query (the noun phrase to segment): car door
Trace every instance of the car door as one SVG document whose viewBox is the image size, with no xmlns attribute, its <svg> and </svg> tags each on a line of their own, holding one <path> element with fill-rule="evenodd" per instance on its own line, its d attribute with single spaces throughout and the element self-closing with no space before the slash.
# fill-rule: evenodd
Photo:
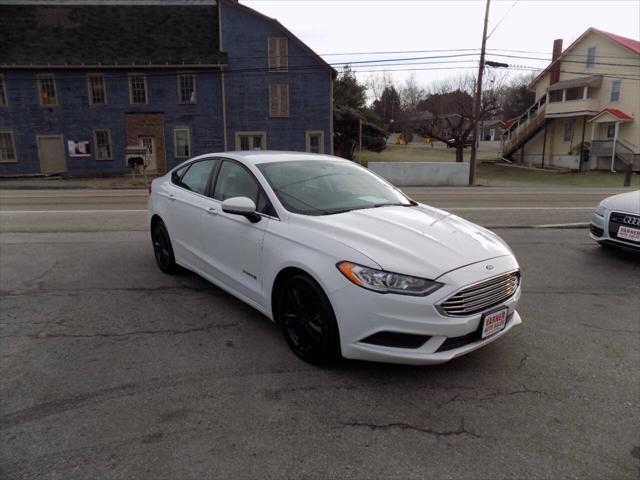
<svg viewBox="0 0 640 480">
<path fill-rule="evenodd" d="M 210 188 L 211 176 L 220 160 L 213 158 L 192 162 L 184 172 L 176 171 L 177 175 L 172 177 L 168 194 L 169 200 L 167 225 L 171 239 L 176 259 L 182 265 L 196 269 L 202 269 L 204 265 L 204 257 L 202 249 L 202 226 L 204 217 L 210 215 L 211 199 L 206 195 Z"/>
<path fill-rule="evenodd" d="M 219 279 L 232 289 L 260 305 L 264 305 L 261 260 L 263 239 L 273 210 L 257 180 L 247 168 L 236 161 L 224 159 L 219 167 L 213 189 L 213 199 L 216 203 L 217 213 L 203 222 L 203 248 L 209 274 Z M 233 197 L 248 197 L 256 203 L 258 213 L 261 213 L 261 220 L 255 223 L 251 222 L 243 215 L 229 214 L 222 211 L 221 204 L 225 199 Z"/>
</svg>

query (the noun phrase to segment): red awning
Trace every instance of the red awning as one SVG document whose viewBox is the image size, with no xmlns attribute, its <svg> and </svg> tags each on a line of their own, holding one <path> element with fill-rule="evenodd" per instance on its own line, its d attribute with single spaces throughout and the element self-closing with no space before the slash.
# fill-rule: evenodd
<svg viewBox="0 0 640 480">
<path fill-rule="evenodd" d="M 589 122 L 595 121 L 595 120 L 604 115 L 608 114 L 614 117 L 620 121 L 629 121 L 633 120 L 633 117 L 625 113 L 620 110 L 612 108 L 605 108 L 590 119 Z"/>
</svg>

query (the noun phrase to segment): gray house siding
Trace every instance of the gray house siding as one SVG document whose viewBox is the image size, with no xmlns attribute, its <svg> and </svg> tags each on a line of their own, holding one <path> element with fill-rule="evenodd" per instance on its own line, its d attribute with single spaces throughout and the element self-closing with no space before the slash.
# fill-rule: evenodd
<svg viewBox="0 0 640 480">
<path fill-rule="evenodd" d="M 266 131 L 268 150 L 306 151 L 306 131 L 324 131 L 324 153 L 331 153 L 331 84 L 333 71 L 274 21 L 240 6 L 223 0 L 219 3 L 221 11 L 221 48 L 229 55 L 225 76 L 227 127 L 227 143 L 230 150 L 235 149 L 235 133 L 242 131 Z M 287 72 L 268 72 L 267 37 L 288 37 L 289 68 Z M 289 83 L 289 118 L 270 118 L 269 113 L 269 83 Z"/>
<path fill-rule="evenodd" d="M 173 131 L 174 127 L 186 127 L 190 129 L 191 155 L 223 150 L 222 103 L 219 71 L 195 71 L 197 104 L 178 104 L 177 75 L 180 70 L 144 69 L 129 70 L 103 70 L 107 94 L 107 105 L 89 105 L 87 70 L 17 71 L 3 71 L 9 105 L 0 108 L 0 129 L 13 131 L 18 163 L 0 163 L 0 175 L 39 173 L 40 169 L 36 138 L 40 135 L 62 135 L 66 152 L 67 171 L 71 173 L 116 173 L 129 171 L 124 157 L 127 140 L 126 115 L 132 113 L 153 113 L 162 114 L 164 119 L 164 144 L 166 168 L 171 168 L 185 159 L 176 159 L 174 148 Z M 40 105 L 37 88 L 37 76 L 44 73 L 54 73 L 58 105 L 50 107 Z M 144 105 L 130 105 L 129 99 L 128 73 L 144 73 L 146 78 L 148 103 Z M 93 129 L 110 129 L 112 152 L 112 160 L 96 160 Z M 90 141 L 92 154 L 88 157 L 71 157 L 66 149 L 68 140 Z"/>
</svg>

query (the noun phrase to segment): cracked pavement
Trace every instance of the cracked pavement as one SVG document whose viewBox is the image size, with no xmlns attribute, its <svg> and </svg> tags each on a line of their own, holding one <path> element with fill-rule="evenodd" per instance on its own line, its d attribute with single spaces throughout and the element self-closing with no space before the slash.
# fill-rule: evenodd
<svg viewBox="0 0 640 480">
<path fill-rule="evenodd" d="M 497 342 L 450 363 L 432 367 L 408 367 L 347 361 L 328 369 L 309 366 L 290 353 L 279 331 L 262 315 L 189 272 L 170 277 L 158 272 L 144 226 L 109 232 L 119 221 L 106 212 L 105 232 L 36 232 L 43 223 L 34 215 L 34 231 L 15 231 L 0 225 L 0 479 L 77 479 L 328 478 L 597 479 L 637 479 L 640 471 L 640 254 L 602 249 L 589 240 L 584 229 L 556 230 L 497 230 L 511 245 L 523 267 L 524 291 L 519 309 L 525 323 Z"/>
</svg>

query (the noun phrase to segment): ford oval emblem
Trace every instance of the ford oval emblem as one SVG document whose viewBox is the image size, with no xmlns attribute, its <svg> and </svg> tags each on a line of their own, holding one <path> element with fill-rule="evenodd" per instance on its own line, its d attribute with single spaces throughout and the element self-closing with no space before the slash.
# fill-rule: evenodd
<svg viewBox="0 0 640 480">
<path fill-rule="evenodd" d="M 489 264 L 490 265 L 486 265 L 485 268 L 488 270 L 493 270 L 495 267 L 493 265 Z"/>
</svg>

